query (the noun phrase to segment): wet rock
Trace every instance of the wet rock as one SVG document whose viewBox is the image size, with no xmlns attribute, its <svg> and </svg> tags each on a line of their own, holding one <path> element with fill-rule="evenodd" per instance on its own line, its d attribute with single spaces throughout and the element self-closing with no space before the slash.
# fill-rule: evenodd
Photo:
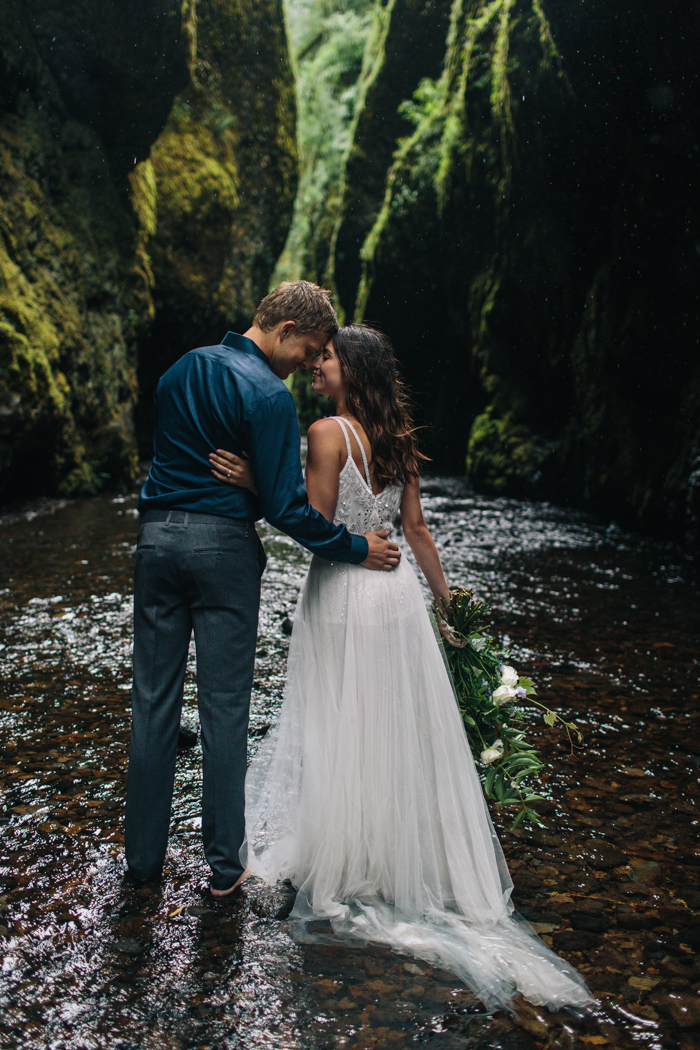
<svg viewBox="0 0 700 1050">
<path fill-rule="evenodd" d="M 620 796 L 620 801 L 624 803 L 628 803 L 638 809 L 644 809 L 651 808 L 653 804 L 653 801 L 648 794 L 636 793 L 627 793 Z"/>
<path fill-rule="evenodd" d="M 602 911 L 598 910 L 592 910 L 588 911 L 574 911 L 569 916 L 569 921 L 574 930 L 587 931 L 597 933 L 603 932 L 609 928 L 610 924 Z"/>
<path fill-rule="evenodd" d="M 531 1035 L 539 1039 L 549 1039 L 550 1033 L 550 1028 L 543 1009 L 532 1004 L 522 999 L 518 1004 L 515 1014 L 516 1023 Z"/>
<path fill-rule="evenodd" d="M 566 930 L 553 934 L 553 941 L 556 950 L 569 951 L 578 952 L 599 945 L 603 939 L 597 934 L 589 931 L 581 930 Z"/>
<path fill-rule="evenodd" d="M 3 345 L 0 433 L 0 491 L 5 499 L 22 492 L 92 492 L 106 484 L 134 480 L 139 466 L 133 414 L 140 381 L 151 384 L 150 365 L 158 376 L 184 351 L 201 343 L 202 328 L 217 334 L 249 317 L 266 289 L 291 216 L 296 178 L 295 100 L 281 0 L 209 0 L 199 3 L 165 0 L 133 5 L 107 0 L 98 7 L 84 0 L 68 5 L 4 1 L 0 6 L 0 141 L 4 158 L 0 226 L 12 232 L 0 247 Z M 236 49 L 236 63 L 230 63 L 218 48 L 223 39 Z M 137 341 L 143 353 L 137 368 Z"/>
<path fill-rule="evenodd" d="M 631 878 L 633 882 L 643 885 L 652 885 L 657 882 L 661 874 L 661 866 L 657 861 L 632 860 L 631 862 Z"/>
<path fill-rule="evenodd" d="M 669 1017 L 681 1028 L 689 1028 L 700 1024 L 700 998 L 687 993 L 668 993 L 661 990 L 652 994 L 649 998 L 649 1002 L 663 1015 Z"/>
<path fill-rule="evenodd" d="M 114 943 L 114 948 L 117 952 L 134 957 L 138 956 L 144 951 L 144 946 L 137 938 L 124 937 Z"/>
<path fill-rule="evenodd" d="M 181 724 L 179 728 L 178 745 L 178 749 L 185 750 L 195 746 L 198 738 L 198 733 L 196 728 L 190 725 L 185 724 Z"/>
<path fill-rule="evenodd" d="M 623 929 L 632 930 L 641 930 L 648 929 L 659 922 L 659 916 L 658 912 L 651 910 L 642 911 L 626 910 L 619 909 L 615 918 L 616 925 Z"/>
<path fill-rule="evenodd" d="M 203 905 L 194 905 L 186 908 L 186 914 L 193 917 L 208 919 L 214 919 L 219 917 L 219 912 L 210 907 Z"/>
<path fill-rule="evenodd" d="M 296 897 L 296 892 L 292 886 L 281 883 L 273 887 L 267 886 L 260 880 L 255 878 L 246 880 L 245 897 L 250 906 L 253 913 L 262 918 L 271 918 L 281 921 L 288 917 L 294 905 Z"/>
<path fill-rule="evenodd" d="M 532 872 L 528 873 L 524 872 L 517 872 L 514 876 L 514 882 L 517 890 L 527 890 L 538 889 L 542 884 L 542 879 Z"/>
<path fill-rule="evenodd" d="M 539 814 L 543 816 L 547 816 L 556 813 L 557 807 L 555 803 L 548 800 L 542 800 L 535 803 L 531 804 L 531 808 Z"/>
<path fill-rule="evenodd" d="M 524 827 L 519 837 L 524 841 L 539 846 L 561 848 L 561 841 L 560 837 L 540 827 Z"/>
<path fill-rule="evenodd" d="M 679 905 L 662 905 L 657 908 L 659 919 L 675 927 L 681 927 L 685 926 L 689 917 L 689 913 L 687 909 Z"/>
<path fill-rule="evenodd" d="M 542 922 L 534 922 L 530 924 L 535 933 L 539 935 L 553 933 L 557 928 L 557 926 L 550 923 Z"/>
<path fill-rule="evenodd" d="M 680 929 L 677 937 L 678 941 L 690 947 L 696 951 L 700 950 L 700 926 L 694 925 Z"/>
<path fill-rule="evenodd" d="M 670 958 L 662 960 L 658 965 L 659 970 L 666 976 L 672 978 L 680 978 L 686 981 L 695 976 L 696 970 L 695 958 L 691 957 L 687 962 L 681 959 Z"/>
<path fill-rule="evenodd" d="M 633 976 L 628 979 L 628 985 L 635 989 L 642 991 L 649 991 L 656 987 L 660 982 L 660 978 L 657 978 L 645 976 Z"/>
<path fill-rule="evenodd" d="M 497 1045 L 505 1050 L 536 1050 L 538 1045 L 528 1033 L 517 1029 L 499 1036 L 497 1043 L 491 1045 Z"/>
<path fill-rule="evenodd" d="M 644 958 L 654 960 L 664 959 L 668 954 L 669 944 L 665 941 L 660 939 L 656 939 L 646 944 L 643 949 Z"/>
<path fill-rule="evenodd" d="M 624 865 L 628 863 L 627 855 L 615 847 L 602 840 L 591 840 L 583 854 L 583 858 L 589 867 L 597 871 L 604 871 Z"/>
<path fill-rule="evenodd" d="M 287 616 L 282 622 L 281 627 L 284 634 L 288 636 L 291 636 L 293 629 L 293 621 Z"/>
</svg>

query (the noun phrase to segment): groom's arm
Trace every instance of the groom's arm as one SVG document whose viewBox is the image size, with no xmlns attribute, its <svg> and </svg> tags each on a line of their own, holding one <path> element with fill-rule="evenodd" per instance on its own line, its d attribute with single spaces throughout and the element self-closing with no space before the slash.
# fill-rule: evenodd
<svg viewBox="0 0 700 1050">
<path fill-rule="evenodd" d="M 290 391 L 284 390 L 258 402 L 247 421 L 246 440 L 262 513 L 269 523 L 290 536 L 313 553 L 329 560 L 360 564 L 368 558 L 368 542 L 364 537 L 351 534 L 344 526 L 331 523 L 309 504 L 300 462 L 300 433 L 294 402 Z"/>
</svg>

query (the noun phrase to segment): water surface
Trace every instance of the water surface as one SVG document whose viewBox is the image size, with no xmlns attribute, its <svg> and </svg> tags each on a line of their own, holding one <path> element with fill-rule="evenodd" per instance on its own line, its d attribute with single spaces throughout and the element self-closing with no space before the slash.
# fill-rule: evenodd
<svg viewBox="0 0 700 1050">
<path fill-rule="evenodd" d="M 534 732 L 546 758 L 544 828 L 507 831 L 509 818 L 494 811 L 514 879 L 516 904 L 551 945 L 581 970 L 601 1003 L 597 1016 L 586 1021 L 525 1006 L 515 1015 L 484 1016 L 477 1001 L 449 975 L 387 949 L 294 946 L 283 919 L 291 904 L 289 891 L 255 886 L 236 902 L 213 902 L 199 840 L 200 747 L 179 753 L 167 876 L 161 885 L 136 891 L 124 880 L 121 831 L 129 721 L 132 565 L 136 531 L 135 494 L 44 505 L 1 522 L 0 708 L 3 858 L 0 862 L 3 1047 L 76 1049 L 320 1047 L 528 1048 L 613 1046 L 692 1050 L 700 1027 L 700 977 L 696 965 L 700 928 L 693 914 L 700 905 L 698 832 L 698 648 L 700 603 L 682 552 L 549 505 L 476 497 L 455 479 L 426 479 L 424 506 L 452 586 L 465 585 L 492 603 L 495 628 L 512 650 L 512 663 L 536 680 L 543 700 L 585 731 L 586 750 L 572 757 L 565 739 L 536 720 Z M 269 560 L 264 587 L 251 724 L 251 753 L 275 716 L 281 696 L 290 622 L 308 556 L 288 538 L 263 528 Z M 185 691 L 184 719 L 196 726 L 196 682 L 192 653 Z"/>
</svg>

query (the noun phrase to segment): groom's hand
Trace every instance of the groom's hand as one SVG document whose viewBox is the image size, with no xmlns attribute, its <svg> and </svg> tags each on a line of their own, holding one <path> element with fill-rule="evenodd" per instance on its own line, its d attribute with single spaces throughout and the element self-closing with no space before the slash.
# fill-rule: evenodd
<svg viewBox="0 0 700 1050">
<path fill-rule="evenodd" d="M 366 533 L 365 537 L 368 542 L 369 548 L 368 557 L 361 563 L 363 567 L 375 570 L 391 570 L 397 566 L 401 557 L 401 553 L 396 543 L 390 542 L 386 538 L 390 533 L 390 529 Z"/>
</svg>

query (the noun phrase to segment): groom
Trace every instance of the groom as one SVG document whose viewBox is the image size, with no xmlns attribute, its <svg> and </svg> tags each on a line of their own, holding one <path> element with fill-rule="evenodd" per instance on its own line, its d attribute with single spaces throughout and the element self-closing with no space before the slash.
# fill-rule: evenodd
<svg viewBox="0 0 700 1050">
<path fill-rule="evenodd" d="M 282 283 L 260 303 L 251 328 L 243 336 L 228 332 L 221 344 L 185 353 L 162 377 L 157 388 L 153 462 L 138 504 L 141 517 L 136 558 L 134 596 L 134 673 L 124 847 L 129 871 L 137 883 L 160 877 L 166 852 L 184 679 L 190 635 L 194 629 L 197 660 L 197 688 L 203 752 L 202 833 L 206 857 L 212 872 L 211 893 L 223 897 L 237 888 L 243 874 L 238 852 L 244 837 L 244 791 L 248 720 L 264 554 L 253 523 L 262 517 L 322 558 L 389 570 L 399 562 L 399 550 L 379 532 L 357 537 L 329 522 L 309 505 L 301 471 L 299 429 L 293 399 L 283 380 L 299 367 L 307 368 L 338 326 L 327 292 L 306 281 Z M 215 480 L 207 455 L 219 447 L 249 454 L 259 494 Z"/>
</svg>

